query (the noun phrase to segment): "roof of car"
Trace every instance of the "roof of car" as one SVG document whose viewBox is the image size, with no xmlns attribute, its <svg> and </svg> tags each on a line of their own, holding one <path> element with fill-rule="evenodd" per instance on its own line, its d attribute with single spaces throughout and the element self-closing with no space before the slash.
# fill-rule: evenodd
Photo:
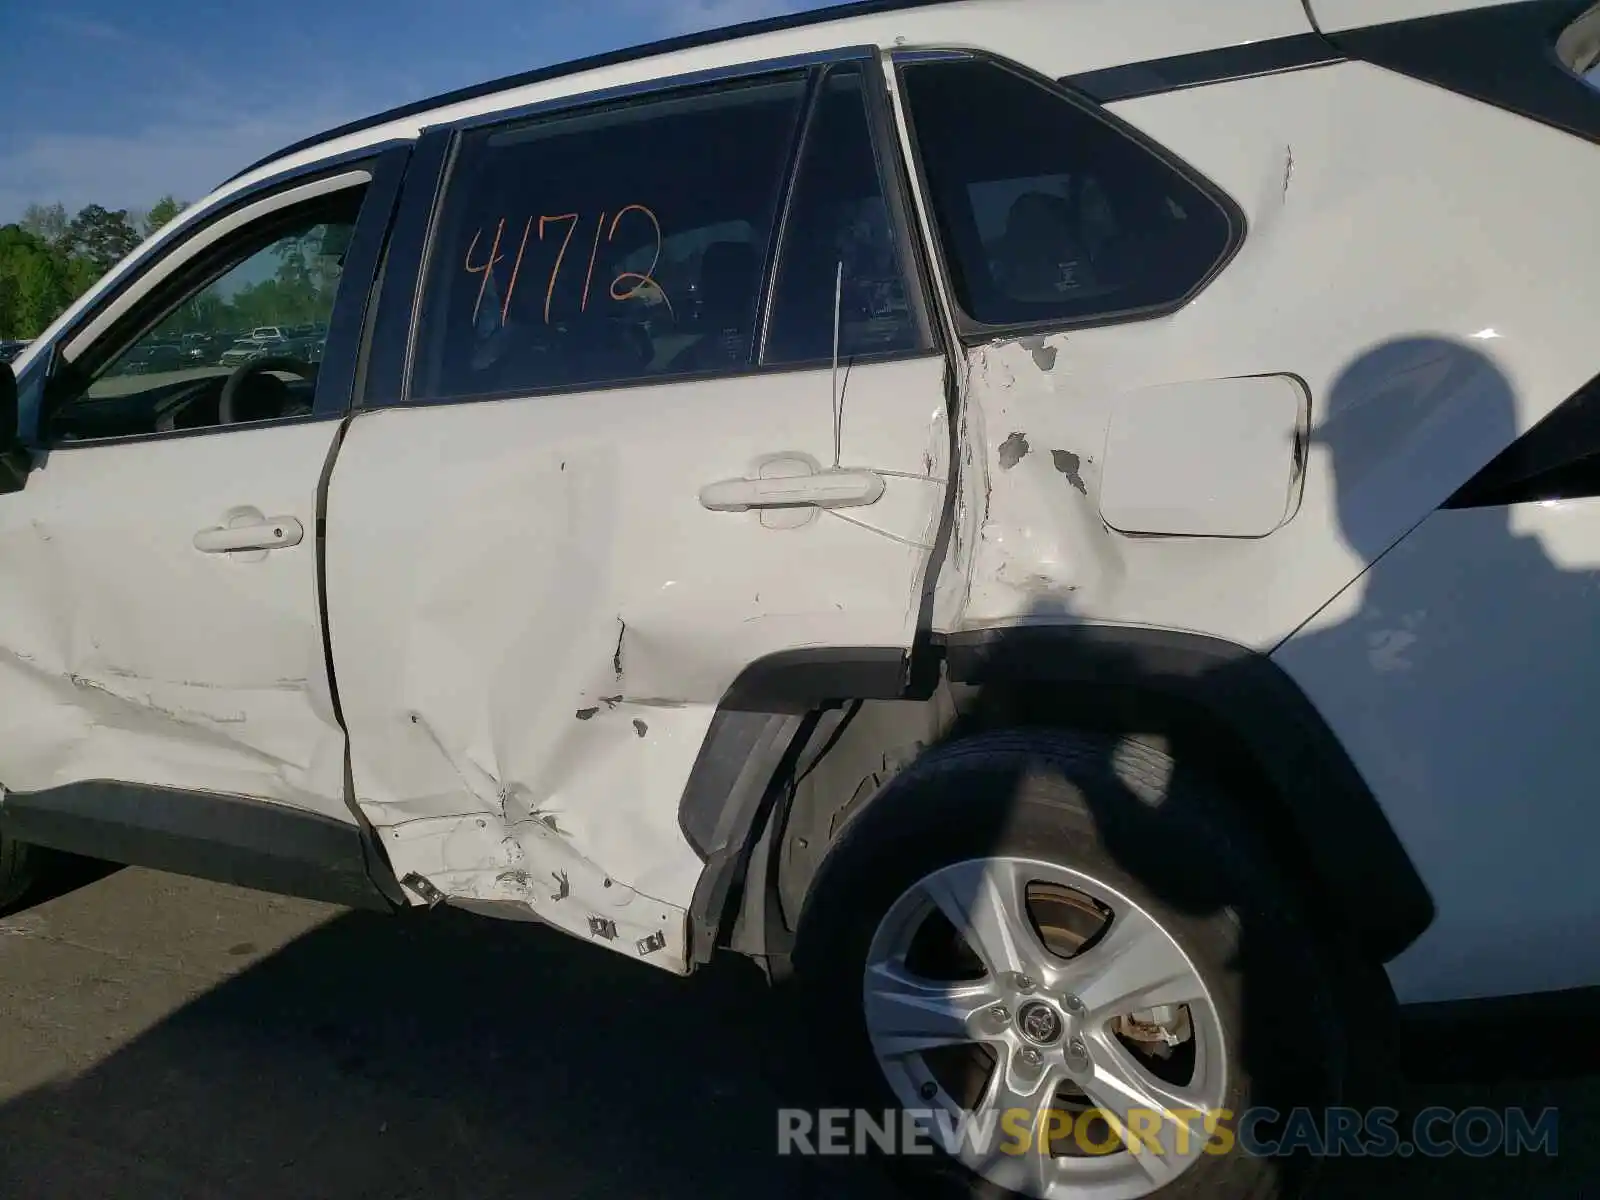
<svg viewBox="0 0 1600 1200">
<path fill-rule="evenodd" d="M 950 0 L 850 0 L 816 9 L 747 21 L 704 32 L 681 35 L 498 78 L 389 109 L 333 128 L 288 145 L 250 164 L 224 182 L 224 186 L 266 165 L 335 139 L 454 104 L 578 73 L 740 39 L 868 15 L 936 5 Z"/>
</svg>

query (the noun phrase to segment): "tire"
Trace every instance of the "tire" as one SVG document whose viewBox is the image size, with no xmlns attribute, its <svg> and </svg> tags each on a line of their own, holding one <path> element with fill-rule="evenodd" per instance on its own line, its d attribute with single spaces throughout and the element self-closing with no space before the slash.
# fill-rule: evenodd
<svg viewBox="0 0 1600 1200">
<path fill-rule="evenodd" d="M 867 968 L 897 945 L 910 947 L 900 966 L 925 953 L 916 939 L 980 894 L 1029 895 L 1031 925 L 1015 925 L 1019 960 L 1040 964 L 1032 985 L 998 969 L 1007 944 L 956 972 L 964 1021 L 1016 1067 L 1014 1100 L 1032 1070 L 1078 1071 L 1053 1106 L 1083 1079 L 1067 1145 L 1079 1139 L 1078 1161 L 1062 1167 L 1050 1156 L 990 1152 L 990 1167 L 935 1152 L 884 1152 L 874 1134 L 849 1136 L 923 1196 L 989 1200 L 1015 1196 L 1267 1200 L 1297 1193 L 1308 1177 L 1306 1160 L 1245 1153 L 1236 1120 L 1246 1109 L 1337 1103 L 1352 1059 L 1330 967 L 1296 911 L 1295 895 L 1238 814 L 1203 778 L 1187 776 L 1157 750 L 1125 740 L 1042 730 L 986 735 L 933 750 L 895 779 L 847 824 L 818 871 L 803 908 L 793 959 L 812 1072 L 808 1095 L 821 1108 L 859 1109 L 902 1130 L 910 1108 L 970 1108 L 983 1089 L 981 1065 L 954 1079 L 931 1065 L 942 1051 L 890 1059 L 898 1091 L 881 1065 L 867 1017 Z M 1117 1142 L 1115 1129 L 1084 1112 L 1115 1092 L 1097 1074 L 1144 1062 L 1132 1049 L 1164 1036 L 1180 1043 L 1159 1066 L 1197 1097 L 1234 1133 L 1211 1140 L 1196 1123 L 1185 1166 L 1176 1126 L 1160 1126 L 1165 1155 L 1137 1159 Z M 1166 985 L 1169 995 L 1196 993 L 1187 1007 L 1154 1009 L 1158 1022 L 1136 1025 L 1137 1043 L 1112 1037 L 1103 1023 L 1115 981 L 1134 977 L 1100 969 L 1137 942 L 1117 963 L 1158 963 L 1174 977 L 1192 967 L 1192 983 Z M 874 974 L 871 993 L 881 1044 L 927 1024 L 924 1006 L 903 1002 L 906 985 L 890 974 Z M 1082 917 L 1093 924 L 1105 915 L 1084 894 L 1112 913 L 1100 929 L 1062 933 Z M 1261 1120 L 1253 1135 L 1269 1139 L 1280 1126 Z M 1045 936 L 1063 943 L 1035 958 Z M 1022 1109 L 1036 1111 L 1046 1083 Z M 1082 962 L 1063 961 L 1077 944 Z M 1011 1151 L 1030 1144 L 1011 1136 Z"/>
<path fill-rule="evenodd" d="M 32 847 L 0 832 L 0 912 L 7 911 L 25 896 L 37 879 L 39 853 Z"/>
</svg>

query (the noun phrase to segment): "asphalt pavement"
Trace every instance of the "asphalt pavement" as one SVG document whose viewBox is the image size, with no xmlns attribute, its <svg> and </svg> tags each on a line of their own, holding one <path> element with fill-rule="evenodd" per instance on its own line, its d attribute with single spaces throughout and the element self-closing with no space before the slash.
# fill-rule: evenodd
<svg viewBox="0 0 1600 1200">
<path fill-rule="evenodd" d="M 683 981 L 535 926 L 503 923 L 442 909 L 410 919 L 387 918 L 132 869 L 104 872 L 84 867 L 62 894 L 0 921 L 0 1197 L 9 1200 L 567 1200 L 853 1197 L 886 1194 L 879 1183 L 839 1176 L 821 1160 L 777 1157 L 773 1055 L 783 1043 L 758 971 L 732 956 Z M 1569 1200 L 1600 1178 L 1600 1077 L 1519 1081 L 1503 1046 L 1484 1046 L 1485 1078 L 1414 1084 L 1413 1104 L 1560 1106 L 1557 1156 L 1407 1159 L 1341 1165 L 1331 1192 L 1370 1199 Z M 1593 1040 L 1594 1029 L 1527 1029 L 1525 1036 Z"/>
</svg>

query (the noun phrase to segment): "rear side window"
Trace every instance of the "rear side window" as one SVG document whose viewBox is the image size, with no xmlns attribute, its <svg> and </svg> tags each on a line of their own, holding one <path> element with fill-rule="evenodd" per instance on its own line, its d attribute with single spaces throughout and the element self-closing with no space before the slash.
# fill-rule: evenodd
<svg viewBox="0 0 1600 1200">
<path fill-rule="evenodd" d="M 1176 307 L 1194 293 L 1235 246 L 1237 223 L 1224 202 L 1119 128 L 1060 91 L 994 62 L 973 57 L 908 63 L 901 70 L 918 153 L 956 296 L 969 325 L 981 327 L 1086 323 L 1150 315 Z"/>
<path fill-rule="evenodd" d="M 806 92 L 806 76 L 794 73 L 471 132 L 464 136 L 444 198 L 427 271 L 411 397 L 423 401 L 746 370 L 754 364 L 762 285 Z"/>
</svg>

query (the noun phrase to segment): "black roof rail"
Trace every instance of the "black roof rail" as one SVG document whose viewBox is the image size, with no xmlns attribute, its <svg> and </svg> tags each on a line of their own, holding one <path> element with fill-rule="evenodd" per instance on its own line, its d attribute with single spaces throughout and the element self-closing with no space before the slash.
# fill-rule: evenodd
<svg viewBox="0 0 1600 1200">
<path fill-rule="evenodd" d="M 465 87 L 390 109 L 333 128 L 288 145 L 250 164 L 223 182 L 223 186 L 277 160 L 319 144 L 439 108 L 566 76 L 672 53 L 767 34 L 852 18 L 940 4 L 948 0 L 850 0 L 811 10 L 748 21 L 703 32 L 687 34 L 560 63 Z"/>
</svg>

